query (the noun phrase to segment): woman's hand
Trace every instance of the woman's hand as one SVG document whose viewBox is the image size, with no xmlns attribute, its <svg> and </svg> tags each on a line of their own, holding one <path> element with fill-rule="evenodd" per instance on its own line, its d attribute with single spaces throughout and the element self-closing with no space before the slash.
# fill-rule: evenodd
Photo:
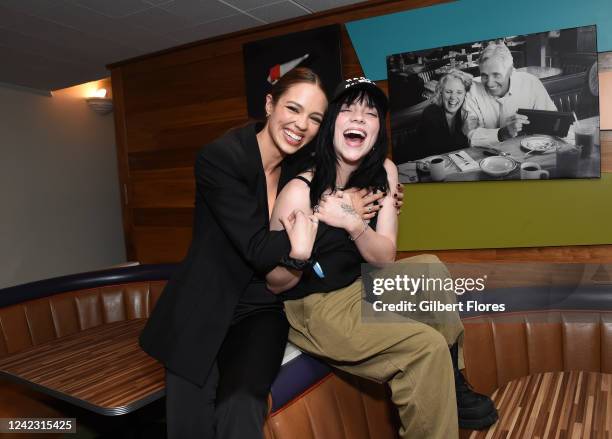
<svg viewBox="0 0 612 439">
<path fill-rule="evenodd" d="M 291 245 L 290 257 L 299 260 L 308 260 L 311 255 L 317 232 L 319 220 L 313 215 L 307 216 L 303 211 L 296 209 L 286 217 L 279 218 L 288 235 Z"/>
<path fill-rule="evenodd" d="M 350 188 L 342 192 L 338 191 L 333 195 L 341 198 L 345 193 L 350 197 L 353 208 L 358 215 L 365 221 L 372 219 L 382 207 L 377 201 L 381 200 L 386 194 L 380 191 L 374 192 L 365 188 L 360 190 L 354 188 Z"/>
<path fill-rule="evenodd" d="M 355 209 L 353 205 L 352 197 L 347 190 L 340 194 L 336 193 L 332 195 L 328 194 L 323 196 L 318 205 L 314 207 L 314 215 L 320 220 L 331 226 L 344 229 L 350 233 L 363 229 L 363 219 Z"/>
<path fill-rule="evenodd" d="M 375 217 L 382 206 L 380 200 L 386 196 L 386 193 L 379 191 L 374 192 L 368 189 L 363 189 L 359 190 L 355 188 L 350 188 L 343 191 L 337 191 L 333 194 L 341 199 L 346 192 L 350 196 L 353 208 L 362 219 L 367 221 Z M 401 207 L 403 206 L 404 188 L 402 184 L 397 184 L 396 188 L 391 191 L 394 198 L 394 205 L 398 215 L 401 213 Z"/>
</svg>

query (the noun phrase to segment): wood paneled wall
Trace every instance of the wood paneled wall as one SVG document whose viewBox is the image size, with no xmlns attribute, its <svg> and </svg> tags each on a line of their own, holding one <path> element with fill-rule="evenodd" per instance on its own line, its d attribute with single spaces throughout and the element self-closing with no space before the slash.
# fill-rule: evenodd
<svg viewBox="0 0 612 439">
<path fill-rule="evenodd" d="M 194 196 L 193 162 L 198 149 L 234 126 L 241 125 L 248 120 L 246 104 L 242 45 L 247 42 L 336 23 L 340 23 L 445 2 L 438 0 L 375 0 L 314 15 L 208 40 L 111 65 L 120 180 L 122 189 L 123 219 L 128 259 L 146 263 L 174 262 L 182 259 L 190 243 Z M 594 257 L 602 261 L 612 261 L 612 246 L 581 247 L 541 249 L 469 250 L 436 253 L 446 260 L 560 260 L 587 261 Z M 344 27 L 342 37 L 342 63 L 344 77 L 360 76 L 363 72 Z M 608 171 L 612 171 L 611 156 L 607 161 Z M 380 84 L 386 89 L 386 81 Z"/>
</svg>

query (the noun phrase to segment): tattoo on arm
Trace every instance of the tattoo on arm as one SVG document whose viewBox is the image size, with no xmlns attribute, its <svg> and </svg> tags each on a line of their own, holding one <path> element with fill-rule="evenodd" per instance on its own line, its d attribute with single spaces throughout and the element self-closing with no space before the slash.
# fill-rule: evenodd
<svg viewBox="0 0 612 439">
<path fill-rule="evenodd" d="M 359 217 L 359 216 L 356 211 L 355 211 L 351 205 L 345 203 L 341 203 L 341 208 L 345 213 Z"/>
</svg>

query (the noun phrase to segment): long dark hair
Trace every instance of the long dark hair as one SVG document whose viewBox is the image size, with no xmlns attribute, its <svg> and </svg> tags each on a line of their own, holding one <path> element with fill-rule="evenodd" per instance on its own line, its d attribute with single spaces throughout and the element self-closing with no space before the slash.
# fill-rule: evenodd
<svg viewBox="0 0 612 439">
<path fill-rule="evenodd" d="M 334 146 L 334 137 L 335 123 L 341 108 L 344 104 L 349 105 L 363 102 L 369 107 L 377 109 L 380 127 L 377 139 L 371 150 L 362 160 L 357 169 L 352 172 L 347 183 L 346 187 L 362 189 L 367 188 L 384 191 L 389 189 L 386 170 L 384 164 L 388 149 L 387 142 L 386 115 L 384 109 L 378 105 L 375 98 L 366 91 L 355 86 L 353 90 L 348 90 L 342 98 L 330 104 L 322 122 L 318 135 L 315 141 L 315 155 L 314 159 L 315 171 L 310 188 L 310 198 L 311 206 L 315 206 L 319 201 L 323 193 L 328 189 L 336 190 L 337 166 L 339 162 Z"/>
</svg>

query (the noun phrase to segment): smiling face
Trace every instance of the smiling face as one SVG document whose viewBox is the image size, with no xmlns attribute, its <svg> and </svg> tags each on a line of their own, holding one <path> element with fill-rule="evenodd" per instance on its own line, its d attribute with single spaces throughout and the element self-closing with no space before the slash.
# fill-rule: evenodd
<svg viewBox="0 0 612 439">
<path fill-rule="evenodd" d="M 493 96 L 498 97 L 502 97 L 508 92 L 510 84 L 510 79 L 512 71 L 512 65 L 508 66 L 498 57 L 494 57 L 487 60 L 480 65 L 481 81 L 488 93 Z"/>
<path fill-rule="evenodd" d="M 345 163 L 351 165 L 358 165 L 361 161 L 371 150 L 377 140 L 380 127 L 380 121 L 376 108 L 367 105 L 366 99 L 349 104 L 342 104 L 334 125 L 334 147 L 337 159 Z"/>
<path fill-rule="evenodd" d="M 289 155 L 294 153 L 313 139 L 319 129 L 327 104 L 326 96 L 319 86 L 314 84 L 303 82 L 291 86 L 274 102 L 271 95 L 266 96 L 266 111 L 269 116 L 265 127 L 273 142 L 283 155 Z"/>
<path fill-rule="evenodd" d="M 461 107 L 465 99 L 466 91 L 463 82 L 457 78 L 449 77 L 446 80 L 442 88 L 442 104 L 446 113 L 455 114 Z"/>
</svg>

